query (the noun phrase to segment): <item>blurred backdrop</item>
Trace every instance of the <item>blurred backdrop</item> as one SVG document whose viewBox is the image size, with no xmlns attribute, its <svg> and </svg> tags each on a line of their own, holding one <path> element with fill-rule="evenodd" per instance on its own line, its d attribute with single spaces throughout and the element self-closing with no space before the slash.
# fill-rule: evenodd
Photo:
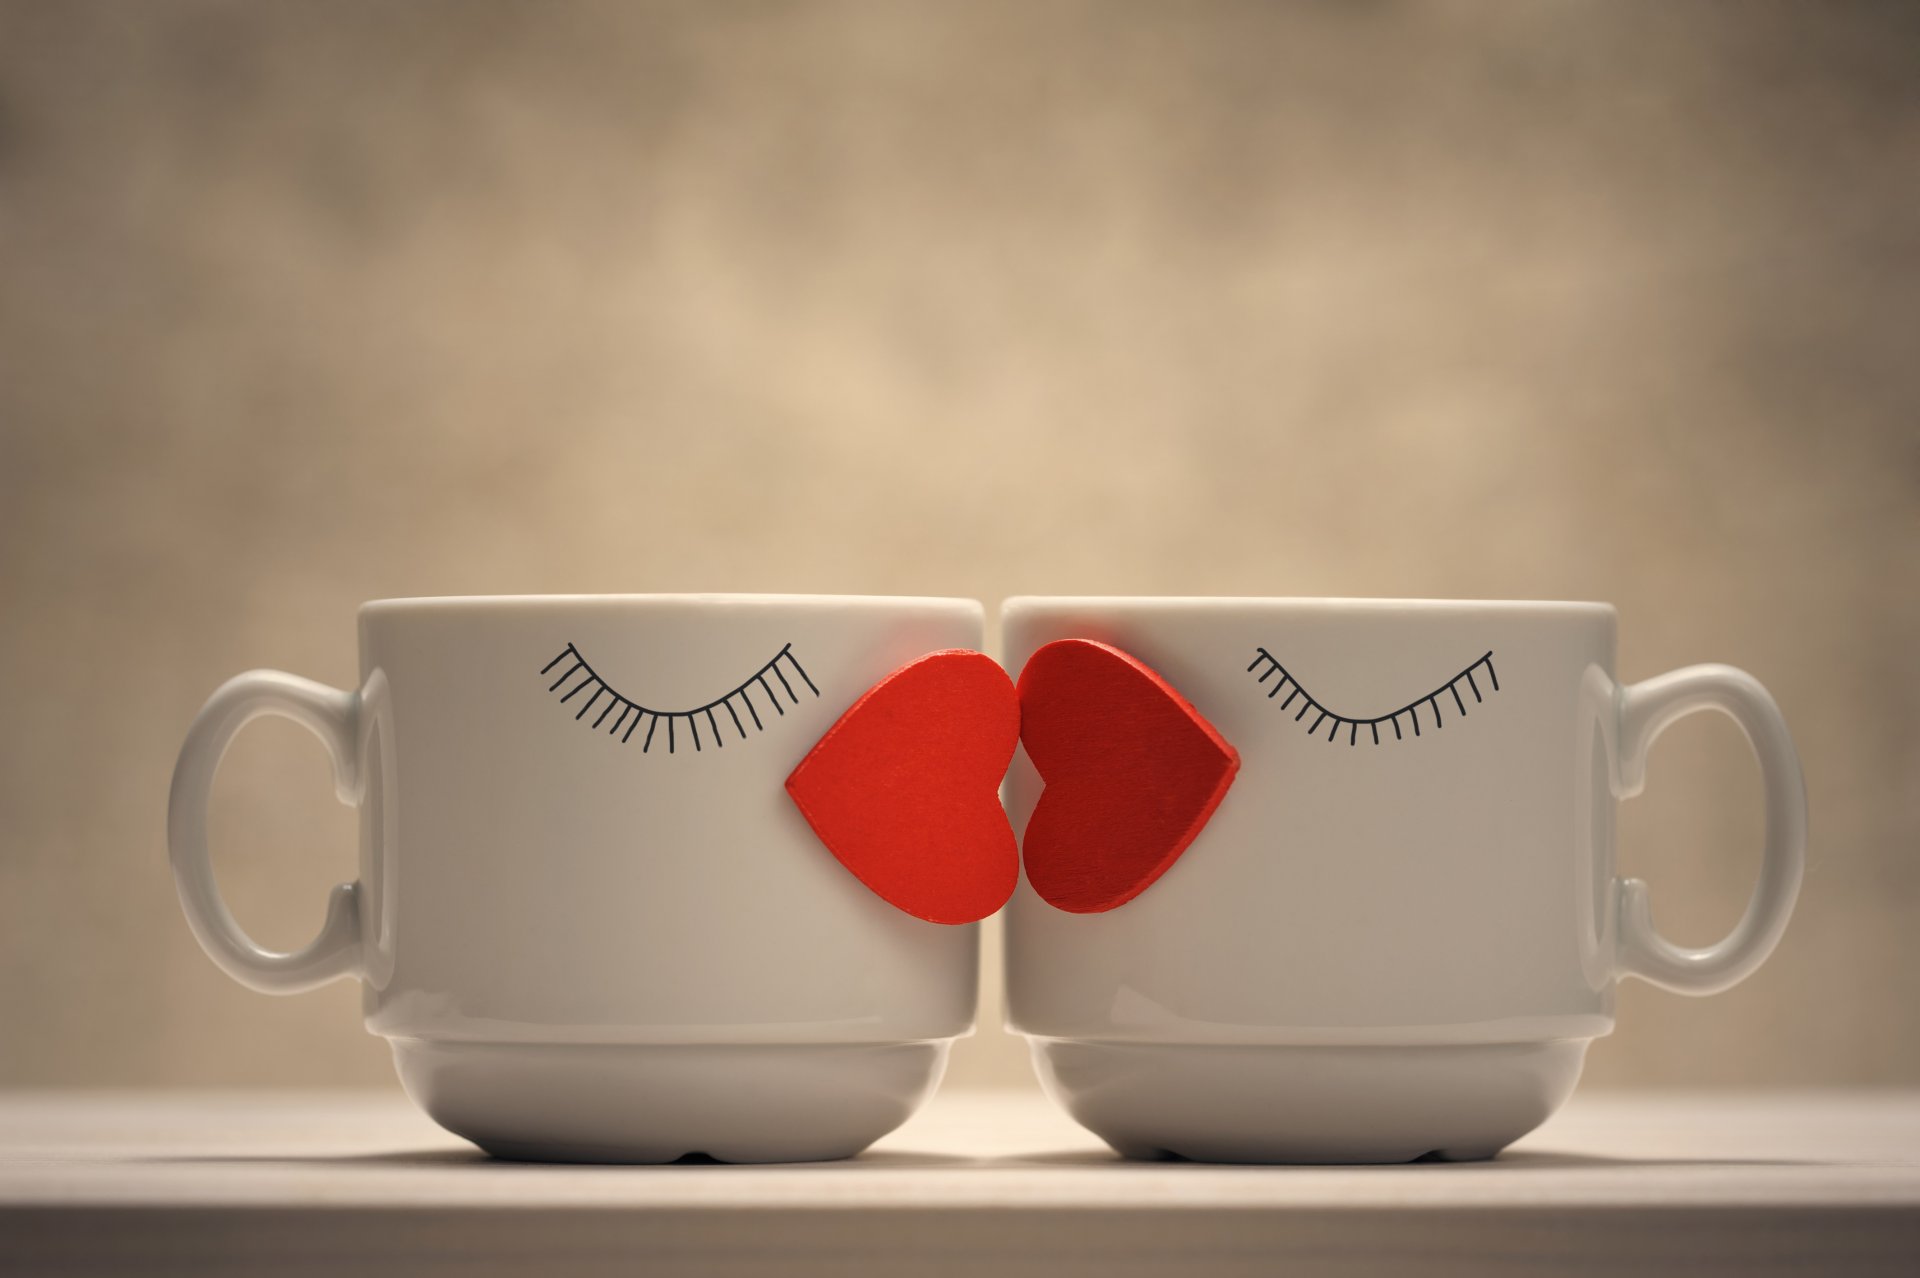
<svg viewBox="0 0 1920 1278">
<path fill-rule="evenodd" d="M 1733 993 L 1699 1002 L 1629 984 L 1592 1085 L 1920 1083 L 1920 658 L 1920 7 L 1869 3 L 818 4 L 0 3 L 0 1021 L 0 1084 L 392 1084 L 384 1046 L 362 1033 L 352 984 L 279 1000 L 241 990 L 197 951 L 175 905 L 162 836 L 173 752 L 203 697 L 231 672 L 272 665 L 351 687 L 360 599 L 426 593 L 745 589 L 1003 596 L 1018 592 L 1593 597 L 1619 604 L 1626 678 L 1706 659 L 1747 666 L 1776 692 L 1804 751 L 1815 831 L 1800 911 L 1773 962 Z M 213 833 L 222 882 L 247 926 L 269 944 L 305 941 L 329 884 L 353 875 L 355 818 L 332 800 L 320 747 L 287 723 L 253 728 L 216 786 Z M 1737 919 L 1755 870 L 1760 816 L 1755 768 L 1730 722 L 1689 718 L 1660 743 L 1649 792 L 1622 810 L 1623 867 L 1652 881 L 1669 932 L 1703 944 Z M 954 1068 L 964 1083 L 1030 1081 L 993 994 Z"/>
</svg>

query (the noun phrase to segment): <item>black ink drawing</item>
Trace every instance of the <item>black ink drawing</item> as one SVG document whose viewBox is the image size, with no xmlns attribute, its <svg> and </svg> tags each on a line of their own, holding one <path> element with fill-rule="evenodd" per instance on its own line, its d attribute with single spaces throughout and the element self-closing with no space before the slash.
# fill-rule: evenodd
<svg viewBox="0 0 1920 1278">
<path fill-rule="evenodd" d="M 1413 737 L 1420 737 L 1422 709 L 1428 710 L 1432 728 L 1444 727 L 1443 698 L 1449 698 L 1456 708 L 1456 718 L 1466 715 L 1469 703 L 1459 691 L 1464 682 L 1475 706 L 1484 702 L 1481 681 L 1475 673 L 1484 671 L 1487 695 L 1500 690 L 1491 650 L 1435 690 L 1389 713 L 1369 718 L 1357 718 L 1340 714 L 1319 703 L 1277 659 L 1262 646 L 1247 671 L 1260 671 L 1258 682 L 1263 685 L 1276 674 L 1280 677 L 1267 694 L 1269 701 L 1285 690 L 1292 689 L 1279 708 L 1288 709 L 1298 700 L 1302 703 L 1294 718 L 1304 724 L 1310 736 L 1317 736 L 1322 725 L 1330 723 L 1327 740 L 1335 741 L 1341 726 L 1348 728 L 1349 746 L 1357 744 L 1359 728 L 1368 727 L 1373 745 L 1383 742 L 1383 725 L 1390 726 L 1395 740 L 1408 739 L 1401 722 L 1405 719 Z M 1305 721 L 1309 711 L 1316 716 L 1309 722 Z"/>
<path fill-rule="evenodd" d="M 583 693 L 588 693 L 573 716 L 579 722 L 605 698 L 604 705 L 590 725 L 595 730 L 612 717 L 606 734 L 625 744 L 633 740 L 644 721 L 646 731 L 638 737 L 643 753 L 649 752 L 658 734 L 669 753 L 674 753 L 681 738 L 690 736 L 695 751 L 702 751 L 707 740 L 724 749 L 723 725 L 730 722 L 741 740 L 747 736 L 746 724 L 750 721 L 756 731 L 764 731 L 763 706 L 784 717 L 788 706 L 801 703 L 789 671 L 817 698 L 820 693 L 787 644 L 749 678 L 722 697 L 687 710 L 657 710 L 633 701 L 614 690 L 591 666 L 572 643 L 540 669 L 543 676 L 560 668 L 561 674 L 549 685 L 548 692 L 558 694 L 561 705 L 571 703 Z M 752 693 L 756 687 L 761 695 L 758 703 Z M 707 729 L 704 739 L 700 728 L 703 720 Z"/>
</svg>

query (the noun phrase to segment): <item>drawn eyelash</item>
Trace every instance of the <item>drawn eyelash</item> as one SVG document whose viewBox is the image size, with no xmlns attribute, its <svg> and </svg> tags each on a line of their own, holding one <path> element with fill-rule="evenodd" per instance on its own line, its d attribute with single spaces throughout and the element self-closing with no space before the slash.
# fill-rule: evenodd
<svg viewBox="0 0 1920 1278">
<path fill-rule="evenodd" d="M 1489 694 L 1500 690 L 1491 650 L 1432 692 L 1390 713 L 1370 718 L 1355 718 L 1338 714 L 1317 701 L 1282 664 L 1261 646 L 1246 672 L 1261 670 L 1257 683 L 1264 684 L 1276 673 L 1281 677 L 1267 694 L 1269 701 L 1290 685 L 1293 690 L 1280 707 L 1288 709 L 1297 698 L 1305 702 L 1294 716 L 1298 723 L 1312 710 L 1318 716 L 1305 728 L 1310 736 L 1317 736 L 1321 725 L 1331 720 L 1327 739 L 1334 742 L 1342 725 L 1349 729 L 1349 746 L 1356 745 L 1359 727 L 1368 727 L 1374 745 L 1383 742 L 1381 724 L 1391 725 L 1395 740 L 1407 739 L 1398 720 L 1408 717 L 1414 738 L 1421 735 L 1420 706 L 1430 707 L 1434 729 L 1444 727 L 1441 697 L 1450 695 L 1460 718 L 1465 716 L 1469 704 L 1461 695 L 1459 686 L 1464 680 L 1476 706 L 1485 700 L 1475 672 L 1484 668 Z"/>
<path fill-rule="evenodd" d="M 676 753 L 679 738 L 690 734 L 695 751 L 703 751 L 702 720 L 707 728 L 705 739 L 724 749 L 724 725 L 730 722 L 741 740 L 747 737 L 746 725 L 749 721 L 757 732 L 766 728 L 750 690 L 758 686 L 767 705 L 783 718 L 789 705 L 799 705 L 801 699 L 782 667 L 783 661 L 816 698 L 821 694 L 787 644 L 749 678 L 722 697 L 688 710 L 666 711 L 646 707 L 616 692 L 594 669 L 570 642 L 563 651 L 540 669 L 543 677 L 571 659 L 547 690 L 558 694 L 564 685 L 572 684 L 558 700 L 563 706 L 591 687 L 591 693 L 575 712 L 575 721 L 582 721 L 603 696 L 609 699 L 589 726 L 597 730 L 611 716 L 613 721 L 606 734 L 627 745 L 645 720 L 647 725 L 640 739 L 643 754 L 649 752 L 663 721 L 667 727 L 663 737 L 668 753 Z"/>
</svg>

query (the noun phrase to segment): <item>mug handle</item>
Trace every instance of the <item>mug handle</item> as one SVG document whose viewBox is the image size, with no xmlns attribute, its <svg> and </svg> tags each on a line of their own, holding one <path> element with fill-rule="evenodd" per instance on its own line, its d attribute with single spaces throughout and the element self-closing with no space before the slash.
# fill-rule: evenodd
<svg viewBox="0 0 1920 1278">
<path fill-rule="evenodd" d="M 1765 830 L 1759 879 L 1742 920 L 1720 943 L 1701 949 L 1683 948 L 1665 939 L 1653 925 L 1647 883 L 1631 878 L 1617 881 L 1619 928 L 1615 970 L 1680 994 L 1707 995 L 1728 989 L 1753 973 L 1775 948 L 1788 922 L 1803 876 L 1807 828 L 1805 787 L 1799 759 L 1778 705 L 1757 678 L 1735 667 L 1710 663 L 1681 669 L 1624 688 L 1619 701 L 1618 774 L 1623 798 L 1640 794 L 1645 784 L 1647 750 L 1659 734 L 1678 719 L 1701 710 L 1721 710 L 1739 725 L 1760 764 L 1765 808 Z"/>
<path fill-rule="evenodd" d="M 210 860 L 206 830 L 209 791 L 220 761 L 237 732 L 253 719 L 270 715 L 294 720 L 321 738 L 331 760 L 337 793 L 343 804 L 358 805 L 362 792 L 358 733 L 361 696 L 278 671 L 256 670 L 236 676 L 214 692 L 193 722 L 178 757 L 171 785 L 168 818 L 169 853 L 180 901 L 196 939 L 217 965 L 241 984 L 266 993 L 296 993 L 362 970 L 357 882 L 335 885 L 329 896 L 325 921 L 314 941 L 298 951 L 282 954 L 256 944 L 237 923 L 218 891 Z"/>
</svg>

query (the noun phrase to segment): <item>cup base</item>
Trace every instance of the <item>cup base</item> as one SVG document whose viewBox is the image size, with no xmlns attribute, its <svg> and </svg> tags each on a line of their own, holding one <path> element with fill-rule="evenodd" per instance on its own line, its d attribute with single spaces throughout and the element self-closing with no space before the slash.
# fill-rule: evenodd
<svg viewBox="0 0 1920 1278">
<path fill-rule="evenodd" d="M 1578 1079 L 1589 1040 L 1583 1038 L 1531 1043 L 1404 1046 L 1230 1046 L 1095 1042 L 1034 1037 L 1030 1040 L 1037 1071 L 1049 1096 L 1126 1158 L 1178 1158 L 1221 1163 L 1403 1163 L 1427 1156 L 1454 1162 L 1486 1159 L 1540 1124 L 1565 1101 Z"/>
<path fill-rule="evenodd" d="M 951 1039 L 882 1044 L 618 1045 L 519 1044 L 397 1039 L 391 1041 L 401 1083 L 411 1099 L 439 1124 L 496 1157 L 524 1161 L 659 1164 L 699 1154 L 733 1164 L 825 1161 L 849 1158 L 904 1122 L 932 1092 L 945 1070 Z"/>
</svg>

